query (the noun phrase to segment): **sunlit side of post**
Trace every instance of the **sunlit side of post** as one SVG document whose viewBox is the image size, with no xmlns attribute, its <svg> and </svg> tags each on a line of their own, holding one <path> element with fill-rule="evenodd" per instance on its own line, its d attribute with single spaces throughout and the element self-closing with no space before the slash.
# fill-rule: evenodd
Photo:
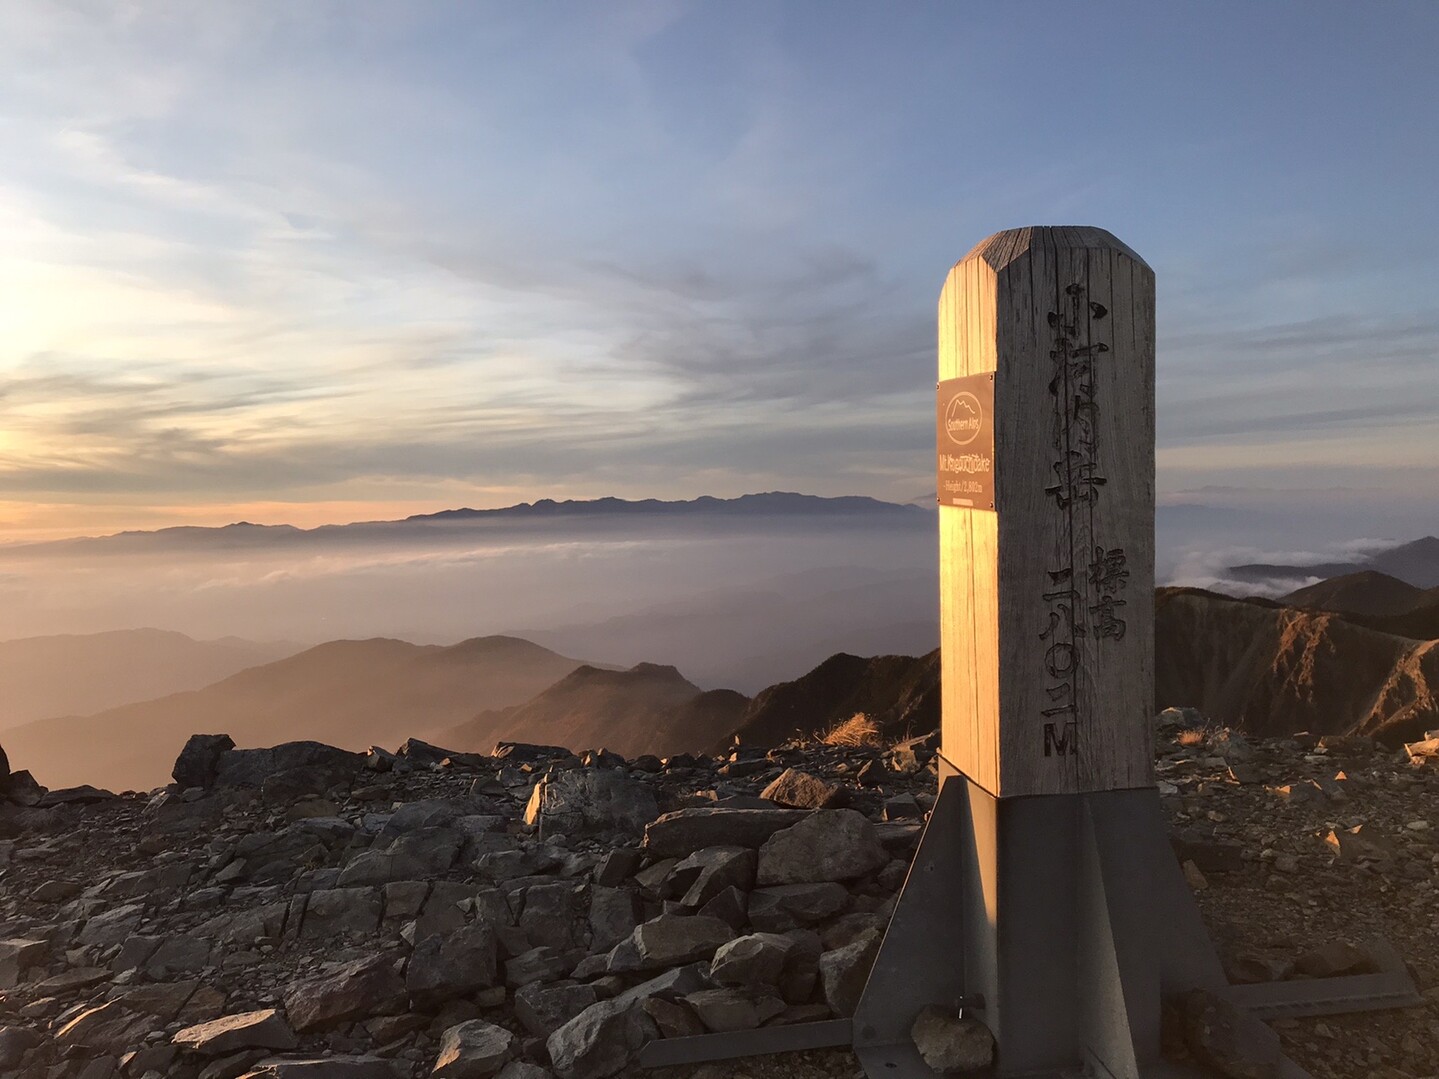
<svg viewBox="0 0 1439 1079">
<path fill-rule="evenodd" d="M 979 786 L 998 797 L 1126 789 L 1152 785 L 1154 473 L 1154 276 L 1142 259 L 1108 232 L 1095 227 L 1009 229 L 982 242 L 950 272 L 939 301 L 941 618 L 943 679 L 943 756 Z M 976 377 L 993 374 L 992 507 L 948 499 L 944 488 L 959 489 L 946 470 L 945 386 L 981 390 Z M 969 460 L 955 451 L 947 464 Z"/>
</svg>

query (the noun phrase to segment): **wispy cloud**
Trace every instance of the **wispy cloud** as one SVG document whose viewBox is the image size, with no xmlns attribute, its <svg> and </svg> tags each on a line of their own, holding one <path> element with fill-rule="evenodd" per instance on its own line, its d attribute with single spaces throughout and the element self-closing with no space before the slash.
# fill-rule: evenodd
<svg viewBox="0 0 1439 1079">
<path fill-rule="evenodd" d="M 927 6 L 880 12 L 857 5 L 711 5 L 667 0 L 561 7 L 565 17 L 514 4 L 114 5 L 16 0 L 0 9 L 0 327 L 0 495 L 51 523 L 62 505 L 339 504 L 486 502 L 496 492 L 687 495 L 775 486 L 909 498 L 928 484 L 934 297 L 947 265 L 991 228 L 1049 220 L 1093 220 L 1133 239 L 1159 271 L 1161 485 L 1293 483 L 1316 464 L 1351 484 L 1410 482 L 1432 462 L 1439 312 L 1412 282 L 1433 276 L 1434 256 L 1405 237 L 1423 232 L 1427 204 L 1410 198 L 1404 230 L 1376 228 L 1350 187 L 1380 170 L 1392 185 L 1431 176 L 1432 148 L 1372 146 L 1371 108 L 1331 113 L 1332 136 L 1365 145 L 1369 166 L 1334 160 L 1309 176 L 1328 202 L 1252 200 L 1297 166 L 1285 108 L 1247 121 L 1256 90 L 1192 102 L 1193 57 L 1149 62 L 1125 79 L 1097 71 L 1082 105 L 1060 69 L 1013 89 L 1011 16 Z M 1034 53 L 1102 38 L 1148 58 L 1186 16 L 1107 11 L 1027 28 Z M 1418 95 L 1434 79 L 1405 58 L 1415 29 L 1397 16 L 1380 27 L 1388 51 L 1333 87 L 1359 99 L 1401 67 Z M 1245 77 L 1272 79 L 1267 42 L 1286 29 L 1251 11 L 1216 44 Z M 1403 127 L 1420 106 L 1384 98 L 1382 112 Z M 1286 40 L 1296 65 L 1324 42 Z M 1194 129 L 1180 138 L 1169 119 L 1183 105 Z M 1336 221 L 1330 205 L 1353 205 L 1365 221 Z M 1131 81 L 1143 77 L 1153 99 L 1135 104 Z M 1259 91 L 1288 101 L 1282 80 Z"/>
</svg>

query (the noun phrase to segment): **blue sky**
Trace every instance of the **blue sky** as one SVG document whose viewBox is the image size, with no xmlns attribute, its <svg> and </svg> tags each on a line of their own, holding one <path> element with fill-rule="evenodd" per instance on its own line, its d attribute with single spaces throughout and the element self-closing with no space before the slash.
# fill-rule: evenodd
<svg viewBox="0 0 1439 1079">
<path fill-rule="evenodd" d="M 0 21 L 0 539 L 247 519 L 308 524 L 546 497 L 730 495 L 774 488 L 909 500 L 931 492 L 934 302 L 948 267 L 987 233 L 1029 223 L 1108 227 L 1155 267 L 1159 301 L 1159 486 L 1164 499 L 1414 501 L 1439 496 L 1439 253 L 1439 6 L 1432 3 L 872 2 L 69 3 L 8 0 Z"/>
</svg>

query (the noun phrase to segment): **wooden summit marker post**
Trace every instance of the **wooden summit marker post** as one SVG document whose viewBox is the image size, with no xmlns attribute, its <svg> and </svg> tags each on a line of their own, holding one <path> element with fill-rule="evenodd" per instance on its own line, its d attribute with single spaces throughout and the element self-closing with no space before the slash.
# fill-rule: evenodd
<svg viewBox="0 0 1439 1079">
<path fill-rule="evenodd" d="M 1154 474 L 1154 276 L 1142 259 L 1103 229 L 1032 228 L 999 233 L 983 242 L 951 270 L 939 303 L 939 420 L 938 441 L 944 756 L 972 781 L 997 797 L 1125 789 L 1152 785 Z"/>
<path fill-rule="evenodd" d="M 1201 988 L 1237 1008 L 1224 1020 L 1254 1047 L 1270 1046 L 1275 1079 L 1306 1079 L 1254 1016 L 1317 1015 L 1423 1003 L 1397 956 L 1386 950 L 1379 974 L 1229 987 L 1170 844 L 1153 777 L 1154 276 L 1143 260 L 1109 233 L 1098 228 L 1026 228 L 997 233 L 953 268 L 940 298 L 937 418 L 943 701 L 939 793 L 854 1018 L 654 1041 L 641 1058 L 650 1067 L 851 1043 L 870 1079 L 932 1079 L 912 1033 L 917 1016 L 930 1005 L 961 1014 L 971 1034 L 992 1036 L 997 1079 L 1155 1079 L 1199 1075 L 1160 1059 L 1160 1000 Z"/>
<path fill-rule="evenodd" d="M 980 244 L 950 272 L 939 301 L 937 422 L 942 670 L 941 794 L 855 1021 L 855 1045 L 871 1075 L 929 1076 L 909 1036 L 916 998 L 957 1007 L 982 1021 L 995 1037 L 998 1075 L 1060 1075 L 1078 1066 L 1104 1067 L 1094 1074 L 1136 1078 L 1159 1051 L 1159 961 L 1149 923 L 1165 842 L 1152 780 L 1154 427 L 1154 277 L 1142 258 L 1098 228 L 1025 228 L 998 233 Z M 927 948 L 952 957 L 915 986 L 914 956 Z M 1196 981 L 1222 982 L 1217 962 L 1207 953 Z"/>
<path fill-rule="evenodd" d="M 1322 1002 L 1284 985 L 1229 987 L 1172 850 L 1153 780 L 1154 562 L 1154 275 L 1140 256 L 1099 228 L 1038 227 L 1004 231 L 985 240 L 951 270 L 939 301 L 937 423 L 943 708 L 940 793 L 856 1015 L 852 1042 L 871 1079 L 926 1079 L 932 1075 L 910 1033 L 925 1005 L 939 1005 L 981 1022 L 993 1036 L 995 1076 L 1141 1079 L 1194 1074 L 1160 1059 L 1161 998 L 1201 988 L 1255 1011 L 1284 1015 L 1382 1006 L 1418 999 L 1401 969 L 1384 984 L 1337 986 Z M 1303 1077 L 1273 1043 L 1278 1076 Z"/>
</svg>

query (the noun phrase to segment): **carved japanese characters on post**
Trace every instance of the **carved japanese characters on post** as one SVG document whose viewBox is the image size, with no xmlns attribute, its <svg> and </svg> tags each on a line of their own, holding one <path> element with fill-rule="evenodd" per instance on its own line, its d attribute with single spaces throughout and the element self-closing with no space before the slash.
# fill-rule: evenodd
<svg viewBox="0 0 1439 1079">
<path fill-rule="evenodd" d="M 1153 468 L 1153 275 L 1141 259 L 1106 231 L 1088 228 L 1031 228 L 1000 233 L 981 244 L 952 270 L 941 297 L 939 346 L 941 593 L 944 755 L 979 785 L 1000 796 L 1116 789 L 1151 783 L 1149 714 L 1152 706 Z M 988 497 L 974 499 L 975 486 L 945 467 L 955 400 L 977 383 L 992 387 Z"/>
</svg>

